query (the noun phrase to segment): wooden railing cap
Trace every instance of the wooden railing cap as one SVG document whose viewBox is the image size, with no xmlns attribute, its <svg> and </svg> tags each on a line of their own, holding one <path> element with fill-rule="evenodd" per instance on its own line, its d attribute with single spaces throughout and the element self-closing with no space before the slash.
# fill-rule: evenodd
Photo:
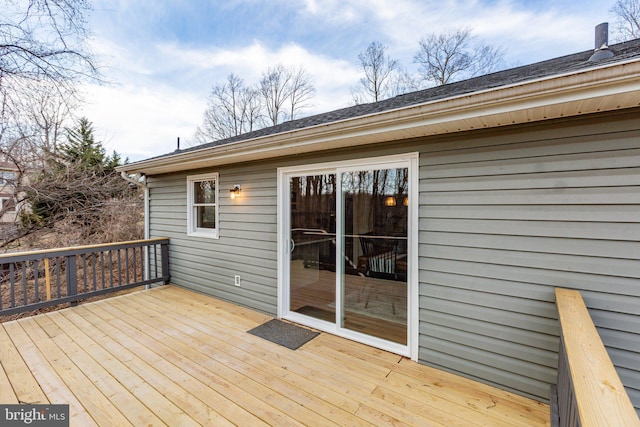
<svg viewBox="0 0 640 427">
<path fill-rule="evenodd" d="M 123 245 L 136 245 L 144 243 L 151 243 L 170 239 L 167 237 L 156 238 L 119 242 L 90 245 L 79 246 L 59 248 L 48 249 L 32 251 L 11 252 L 0 254 L 0 263 L 3 258 L 39 255 L 43 255 L 53 253 L 71 251 L 81 251 L 105 248 L 116 245 L 120 246 Z"/>
<path fill-rule="evenodd" d="M 629 427 L 640 426 L 640 421 L 626 391 L 602 342 L 579 291 L 557 288 L 555 294 L 561 329 L 561 336 L 564 343 L 582 427 L 594 426 L 624 426 Z"/>
</svg>

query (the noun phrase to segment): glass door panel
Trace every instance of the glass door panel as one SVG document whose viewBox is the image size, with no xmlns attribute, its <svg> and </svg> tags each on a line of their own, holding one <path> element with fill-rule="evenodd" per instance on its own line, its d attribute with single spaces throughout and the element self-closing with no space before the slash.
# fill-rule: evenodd
<svg viewBox="0 0 640 427">
<path fill-rule="evenodd" d="M 342 242 L 341 273 L 340 283 L 343 317 L 340 327 L 401 344 L 407 344 L 407 276 L 408 186 L 408 168 L 360 170 L 341 172 Z"/>
<path fill-rule="evenodd" d="M 317 319 L 335 323 L 336 313 L 336 197 L 337 191 L 335 174 L 317 175 L 289 177 L 290 197 L 290 252 L 289 273 L 290 311 L 306 315 Z"/>
</svg>

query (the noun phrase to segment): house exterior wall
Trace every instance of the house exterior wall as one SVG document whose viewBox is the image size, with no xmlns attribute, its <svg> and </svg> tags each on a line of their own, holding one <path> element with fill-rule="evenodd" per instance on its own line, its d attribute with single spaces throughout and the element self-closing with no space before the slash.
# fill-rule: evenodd
<svg viewBox="0 0 640 427">
<path fill-rule="evenodd" d="M 445 141 L 425 146 L 421 153 L 420 186 L 420 361 L 492 382 L 538 397 L 547 397 L 550 382 L 555 383 L 558 341 L 554 288 L 561 287 L 580 290 L 613 361 L 636 407 L 640 407 L 640 136 L 636 115 L 592 117 L 586 120 L 509 129 L 499 134 Z"/>
<path fill-rule="evenodd" d="M 148 178 L 150 197 L 150 236 L 170 236 L 170 268 L 172 283 L 271 314 L 275 314 L 277 300 L 276 217 L 276 166 L 252 165 L 220 168 Z M 186 176 L 219 171 L 219 239 L 187 236 L 187 209 Z M 240 199 L 231 200 L 228 193 L 234 184 L 242 184 Z M 241 275 L 241 287 L 234 286 L 235 274 Z"/>
<path fill-rule="evenodd" d="M 523 126 L 419 140 L 338 152 L 150 177 L 151 237 L 170 236 L 171 282 L 275 315 L 277 302 L 276 217 L 277 167 L 420 151 L 419 202 L 420 361 L 541 399 L 548 398 L 549 384 L 554 383 L 558 343 L 557 313 L 554 302 L 554 287 L 579 288 L 635 406 L 640 407 L 640 195 L 640 131 L 632 113 Z M 186 176 L 214 171 L 220 174 L 220 236 L 219 240 L 186 237 Z M 235 184 L 242 184 L 241 199 L 229 200 L 228 190 Z M 234 274 L 241 275 L 242 287 L 234 287 Z"/>
</svg>

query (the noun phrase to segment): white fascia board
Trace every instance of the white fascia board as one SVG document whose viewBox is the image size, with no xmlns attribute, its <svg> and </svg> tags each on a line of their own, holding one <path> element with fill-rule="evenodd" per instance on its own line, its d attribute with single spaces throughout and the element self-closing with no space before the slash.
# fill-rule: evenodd
<svg viewBox="0 0 640 427">
<path fill-rule="evenodd" d="M 640 59 L 601 67 L 582 70 L 470 93 L 382 112 L 227 144 L 180 153 L 159 158 L 140 161 L 119 167 L 119 171 L 144 173 L 149 175 L 201 168 L 225 164 L 270 158 L 309 152 L 449 133 L 545 120 L 640 106 Z M 514 120 L 514 114 L 521 117 Z"/>
</svg>

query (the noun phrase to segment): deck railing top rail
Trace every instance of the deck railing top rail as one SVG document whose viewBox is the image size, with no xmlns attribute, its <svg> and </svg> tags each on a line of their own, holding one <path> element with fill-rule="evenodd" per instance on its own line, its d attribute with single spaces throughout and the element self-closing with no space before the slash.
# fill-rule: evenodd
<svg viewBox="0 0 640 427">
<path fill-rule="evenodd" d="M 29 312 L 51 306 L 69 303 L 74 304 L 83 299 L 145 285 L 169 282 L 169 238 L 150 239 L 104 244 L 4 254 L 0 255 L 0 316 L 7 316 L 23 312 Z"/>
<path fill-rule="evenodd" d="M 579 292 L 574 290 L 556 289 L 556 300 L 561 330 L 561 344 L 559 366 L 558 398 L 561 416 L 560 425 L 578 425 L 582 427 L 595 426 L 640 426 L 640 421 L 599 335 Z M 563 411 L 569 419 L 577 414 L 576 424 L 561 419 Z M 561 381 L 562 370 L 566 371 L 567 381 Z M 562 399 L 571 400 L 563 404 Z M 567 390 L 560 390 L 566 386 Z M 563 367 L 564 362 L 567 366 Z"/>
<path fill-rule="evenodd" d="M 138 240 L 90 245 L 39 250 L 32 251 L 14 252 L 0 254 L 0 263 L 8 263 L 17 260 L 21 261 L 26 260 L 30 260 L 44 258 L 48 255 L 53 256 L 64 256 L 82 254 L 98 253 L 107 250 L 113 250 L 144 246 L 152 244 L 160 244 L 169 242 L 169 238 L 164 237 L 141 240 Z"/>
</svg>

